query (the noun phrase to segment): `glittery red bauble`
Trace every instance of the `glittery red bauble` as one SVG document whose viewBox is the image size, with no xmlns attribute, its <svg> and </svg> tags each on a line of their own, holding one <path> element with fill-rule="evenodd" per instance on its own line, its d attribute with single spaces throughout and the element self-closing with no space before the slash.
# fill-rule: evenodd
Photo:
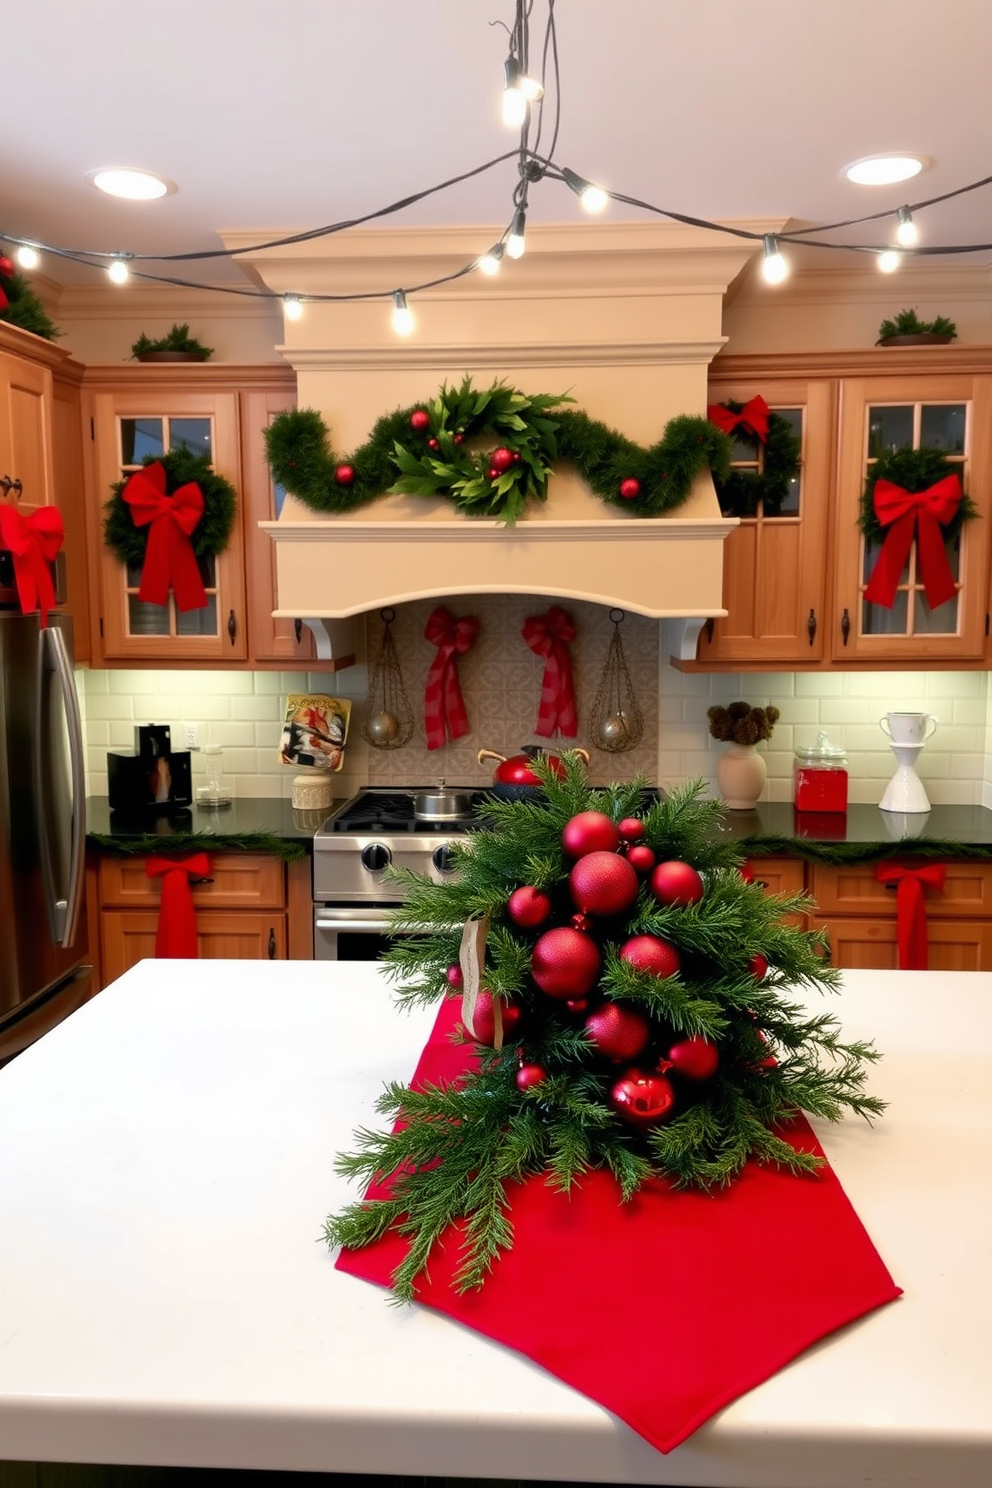
<svg viewBox="0 0 992 1488">
<path fill-rule="evenodd" d="M 626 853 L 627 860 L 640 876 L 645 876 L 655 867 L 656 859 L 654 851 L 644 843 L 637 842 L 628 847 Z"/>
<path fill-rule="evenodd" d="M 648 1018 L 635 1008 L 608 1001 L 587 1016 L 583 1026 L 597 1052 L 605 1058 L 618 1062 L 633 1059 L 646 1047 L 651 1035 L 651 1025 Z"/>
<path fill-rule="evenodd" d="M 495 1041 L 495 1026 L 492 993 L 486 990 L 479 990 L 473 1014 L 473 1028 L 466 1030 L 479 1043 L 493 1048 Z M 504 1044 L 509 1040 L 520 1023 L 523 1013 L 523 1008 L 519 1002 L 500 999 L 500 1009 L 502 1025 L 502 1040 Z"/>
<path fill-rule="evenodd" d="M 657 865 L 650 877 L 649 884 L 651 892 L 660 903 L 667 905 L 687 906 L 702 899 L 704 892 L 703 880 L 695 868 L 682 860 L 670 860 Z"/>
<path fill-rule="evenodd" d="M 498 480 L 501 473 L 493 467 L 490 467 L 488 471 L 488 476 L 491 481 L 495 481 Z"/>
<path fill-rule="evenodd" d="M 669 1048 L 666 1058 L 659 1062 L 659 1068 L 665 1071 L 672 1069 L 689 1079 L 700 1081 L 708 1079 L 714 1074 L 719 1066 L 719 1052 L 716 1045 L 702 1036 L 695 1036 L 680 1040 Z"/>
<path fill-rule="evenodd" d="M 637 969 L 661 977 L 674 976 L 680 968 L 680 959 L 678 951 L 671 943 L 658 936 L 645 934 L 631 937 L 620 947 L 619 956 Z"/>
<path fill-rule="evenodd" d="M 760 952 L 754 954 L 751 958 L 749 964 L 749 969 L 756 980 L 761 981 L 766 977 L 769 969 L 769 964 L 766 957 Z"/>
<path fill-rule="evenodd" d="M 335 472 L 335 479 L 338 485 L 349 485 L 353 483 L 355 475 L 354 469 L 351 465 L 343 464 L 336 467 Z"/>
<path fill-rule="evenodd" d="M 427 440 L 428 447 L 432 450 L 437 450 L 439 447 L 439 442 L 437 438 L 433 436 Z"/>
<path fill-rule="evenodd" d="M 576 858 L 595 851 L 615 852 L 620 842 L 620 835 L 617 827 L 605 813 L 590 810 L 579 813 L 568 821 L 562 831 L 562 846 L 569 856 Z"/>
<path fill-rule="evenodd" d="M 621 838 L 624 842 L 631 843 L 641 840 L 645 834 L 644 823 L 639 818 L 629 817 L 621 820 L 618 825 L 618 829 Z"/>
<path fill-rule="evenodd" d="M 589 1003 L 587 998 L 571 998 L 566 1000 L 565 1006 L 571 1012 L 577 1014 L 584 1013 L 588 1008 Z"/>
<path fill-rule="evenodd" d="M 461 444 L 464 439 L 464 433 L 459 432 L 454 435 L 454 442 L 457 444 Z"/>
<path fill-rule="evenodd" d="M 514 463 L 513 458 L 513 452 L 505 447 L 498 447 L 492 451 L 490 458 L 491 466 L 498 472 L 505 472 Z"/>
<path fill-rule="evenodd" d="M 621 498 L 628 500 L 636 499 L 639 495 L 641 490 L 640 482 L 634 478 L 626 478 L 620 482 L 619 491 Z"/>
<path fill-rule="evenodd" d="M 426 429 L 430 426 L 430 416 L 427 410 L 421 409 L 416 409 L 410 416 L 409 422 L 411 427 L 417 431 L 422 431 Z"/>
<path fill-rule="evenodd" d="M 507 903 L 507 913 L 513 923 L 523 928 L 534 928 L 545 922 L 551 913 L 551 902 L 549 896 L 543 891 L 531 886 L 522 886 L 512 892 Z"/>
<path fill-rule="evenodd" d="M 602 917 L 616 916 L 629 910 L 636 900 L 639 884 L 636 872 L 626 858 L 613 852 L 599 851 L 586 854 L 575 863 L 569 875 L 569 888 L 573 901 L 581 912 Z"/>
<path fill-rule="evenodd" d="M 544 1083 L 547 1078 L 547 1071 L 542 1065 L 535 1063 L 525 1063 L 520 1066 L 516 1073 L 515 1079 L 519 1090 L 525 1090 Z"/>
<path fill-rule="evenodd" d="M 540 989 L 550 996 L 564 1000 L 584 996 L 590 992 L 597 981 L 601 968 L 601 954 L 597 945 L 590 937 L 568 926 L 551 929 L 540 936 L 533 947 L 531 966 L 531 975 Z"/>
<path fill-rule="evenodd" d="M 459 964 L 452 964 L 447 969 L 446 976 L 449 986 L 456 991 L 461 991 L 463 987 L 463 975 Z"/>
<path fill-rule="evenodd" d="M 635 1127 L 648 1128 L 665 1121 L 674 1111 L 676 1096 L 675 1089 L 663 1073 L 633 1067 L 625 1071 L 609 1090 L 609 1104 L 620 1117 Z"/>
<path fill-rule="evenodd" d="M 522 457 L 518 451 L 514 451 L 512 457 L 513 463 L 520 463 Z"/>
</svg>

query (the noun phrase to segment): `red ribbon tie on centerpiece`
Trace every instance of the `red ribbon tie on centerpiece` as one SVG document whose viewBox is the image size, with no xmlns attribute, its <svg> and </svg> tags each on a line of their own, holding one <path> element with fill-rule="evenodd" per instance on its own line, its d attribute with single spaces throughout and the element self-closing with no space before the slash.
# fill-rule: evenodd
<svg viewBox="0 0 992 1488">
<path fill-rule="evenodd" d="M 879 522 L 888 529 L 877 562 L 865 591 L 866 601 L 891 608 L 895 599 L 900 575 L 907 560 L 915 533 L 917 539 L 920 570 L 929 607 L 933 609 L 956 596 L 957 588 L 944 546 L 941 528 L 954 517 L 962 498 L 960 478 L 952 473 L 921 492 L 912 493 L 883 478 L 877 479 L 873 492 L 873 507 Z"/>
<path fill-rule="evenodd" d="M 576 637 L 576 626 L 570 615 L 560 606 L 552 606 L 545 614 L 525 619 L 521 633 L 528 647 L 536 654 L 546 658 L 536 731 L 539 736 L 551 738 L 557 730 L 562 736 L 573 738 L 577 735 L 577 717 L 571 659 L 568 646 Z"/>
<path fill-rule="evenodd" d="M 474 643 L 480 627 L 477 617 L 467 616 L 456 620 L 445 606 L 437 606 L 427 620 L 424 634 L 427 641 L 437 647 L 437 654 L 430 667 L 426 680 L 424 714 L 428 750 L 444 746 L 447 736 L 453 740 L 469 732 L 469 723 L 457 673 L 457 657 L 468 652 Z"/>
<path fill-rule="evenodd" d="M 898 970 L 928 970 L 928 932 L 924 892 L 924 885 L 943 892 L 947 869 L 947 864 L 933 863 L 913 868 L 892 862 L 880 862 L 875 867 L 875 878 L 879 883 L 897 885 Z"/>
<path fill-rule="evenodd" d="M 146 861 L 146 873 L 149 878 L 162 875 L 162 888 L 154 956 L 158 959 L 197 959 L 198 953 L 195 913 L 190 884 L 191 879 L 205 878 L 209 875 L 210 863 L 207 853 L 201 852 L 182 859 L 162 856 L 151 856 Z"/>
<path fill-rule="evenodd" d="M 0 503 L 0 544 L 11 551 L 18 597 L 22 612 L 27 613 L 36 609 L 40 610 L 42 627 L 47 625 L 49 611 L 57 604 L 50 566 L 60 550 L 64 539 L 64 528 L 60 512 L 53 506 L 42 506 L 26 517 L 15 507 Z"/>
<path fill-rule="evenodd" d="M 769 406 L 761 395 L 757 395 L 743 405 L 739 413 L 735 413 L 721 404 L 707 405 L 707 418 L 729 436 L 739 427 L 758 438 L 761 443 L 767 443 L 770 412 Z"/>
<path fill-rule="evenodd" d="M 207 599 L 190 538 L 204 512 L 204 497 L 196 482 L 188 482 L 169 495 L 166 491 L 166 471 L 161 463 L 155 462 L 135 472 L 128 480 L 122 492 L 122 498 L 130 507 L 135 527 L 150 525 L 138 598 L 144 602 L 165 605 L 170 587 L 180 612 L 206 607 Z"/>
</svg>

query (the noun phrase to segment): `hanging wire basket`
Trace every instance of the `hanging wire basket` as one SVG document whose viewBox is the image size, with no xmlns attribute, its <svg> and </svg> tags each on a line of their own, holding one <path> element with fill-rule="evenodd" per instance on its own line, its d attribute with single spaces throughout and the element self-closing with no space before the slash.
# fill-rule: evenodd
<svg viewBox="0 0 992 1488">
<path fill-rule="evenodd" d="M 609 617 L 614 626 L 607 657 L 589 719 L 590 739 L 596 748 L 609 753 L 623 753 L 635 748 L 643 735 L 643 716 L 636 699 L 620 636 L 620 625 L 624 618 L 624 611 L 612 608 Z"/>
<path fill-rule="evenodd" d="M 363 738 L 373 747 L 379 749 L 396 749 L 408 744 L 414 729 L 414 714 L 408 699 L 391 632 L 396 610 L 388 607 L 379 612 L 384 626 L 379 656 L 371 674 L 367 701 L 361 717 L 360 730 Z"/>
</svg>

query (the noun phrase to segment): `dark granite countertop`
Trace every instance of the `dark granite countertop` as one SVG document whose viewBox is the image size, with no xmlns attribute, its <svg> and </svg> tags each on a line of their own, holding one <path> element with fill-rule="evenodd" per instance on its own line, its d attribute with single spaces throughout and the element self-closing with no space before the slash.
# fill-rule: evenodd
<svg viewBox="0 0 992 1488">
<path fill-rule="evenodd" d="M 195 806 L 168 816 L 137 816 L 111 812 L 107 797 L 89 797 L 87 801 L 87 837 L 90 844 L 112 851 L 134 852 L 141 849 L 142 843 L 160 850 L 167 843 L 175 849 L 213 844 L 261 851 L 287 849 L 289 857 L 310 850 L 314 833 L 329 814 L 330 810 L 304 811 L 293 808 L 290 800 L 282 798 L 235 798 L 228 808 L 206 809 Z"/>
</svg>

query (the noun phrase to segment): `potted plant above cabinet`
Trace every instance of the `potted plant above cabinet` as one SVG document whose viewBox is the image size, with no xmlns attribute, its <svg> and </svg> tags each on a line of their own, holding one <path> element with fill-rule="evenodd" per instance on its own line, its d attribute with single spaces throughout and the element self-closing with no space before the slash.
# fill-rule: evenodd
<svg viewBox="0 0 992 1488">
<path fill-rule="evenodd" d="M 188 323 L 174 323 L 165 336 L 153 340 L 143 333 L 136 339 L 131 348 L 132 357 L 137 361 L 146 363 L 157 362 L 206 362 L 213 354 L 213 348 L 207 347 L 191 336 Z"/>
</svg>

